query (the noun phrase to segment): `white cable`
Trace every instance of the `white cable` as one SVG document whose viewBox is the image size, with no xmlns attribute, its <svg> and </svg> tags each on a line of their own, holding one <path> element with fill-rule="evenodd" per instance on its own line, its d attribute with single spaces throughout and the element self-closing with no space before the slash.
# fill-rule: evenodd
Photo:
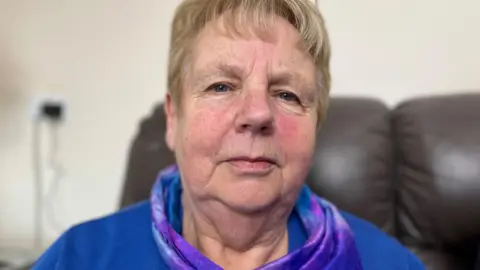
<svg viewBox="0 0 480 270">
<path fill-rule="evenodd" d="M 59 123 L 50 121 L 47 122 L 50 131 L 49 150 L 47 158 L 48 162 L 49 174 L 49 179 L 48 188 L 44 199 L 45 209 L 45 216 L 46 220 L 49 224 L 57 233 L 61 233 L 63 230 L 62 225 L 58 221 L 56 217 L 55 210 L 55 204 L 56 198 L 59 192 L 59 187 L 61 183 L 63 178 L 64 172 L 63 168 L 58 158 L 59 146 L 58 133 Z"/>
<path fill-rule="evenodd" d="M 34 204 L 34 248 L 37 252 L 43 250 L 43 236 L 44 232 L 42 219 L 43 217 L 43 176 L 41 152 L 41 121 L 38 119 L 34 120 L 32 134 L 33 135 L 32 142 L 32 148 L 33 152 L 32 159 L 33 165 L 35 197 Z"/>
<path fill-rule="evenodd" d="M 63 168 L 58 158 L 59 145 L 58 134 L 58 129 L 59 123 L 50 121 L 41 121 L 45 119 L 38 118 L 33 122 L 33 163 L 35 196 L 34 205 L 34 249 L 41 252 L 44 248 L 44 235 L 46 231 L 44 220 L 48 223 L 49 227 L 59 233 L 63 232 L 63 228 L 57 220 L 55 214 L 55 207 L 54 203 L 59 191 L 59 186 L 62 180 L 64 173 Z M 49 129 L 48 152 L 46 158 L 47 163 L 44 162 L 42 150 L 42 130 L 43 124 L 47 124 Z M 45 183 L 45 173 L 48 172 L 48 183 Z M 48 170 L 44 170 L 46 165 Z"/>
</svg>

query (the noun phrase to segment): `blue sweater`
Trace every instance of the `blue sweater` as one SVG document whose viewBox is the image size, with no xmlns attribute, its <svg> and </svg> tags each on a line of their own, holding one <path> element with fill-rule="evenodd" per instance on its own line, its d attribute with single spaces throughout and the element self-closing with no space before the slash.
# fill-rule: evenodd
<svg viewBox="0 0 480 270">
<path fill-rule="evenodd" d="M 38 260 L 33 269 L 44 270 L 76 270 L 133 269 L 137 270 L 150 269 L 169 269 L 162 260 L 152 234 L 150 204 L 146 201 L 106 217 L 75 226 L 62 235 Z M 418 259 L 398 242 L 381 231 L 371 224 L 350 214 L 342 212 L 343 216 L 353 231 L 364 269 L 369 270 L 421 270 L 425 269 Z M 288 222 L 289 240 L 289 247 L 290 251 L 302 246 L 307 238 L 299 217 L 292 215 Z"/>
</svg>

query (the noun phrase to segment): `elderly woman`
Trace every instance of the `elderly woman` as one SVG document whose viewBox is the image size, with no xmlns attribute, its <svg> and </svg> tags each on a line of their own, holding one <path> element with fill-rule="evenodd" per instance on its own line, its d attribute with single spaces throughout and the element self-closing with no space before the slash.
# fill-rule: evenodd
<svg viewBox="0 0 480 270">
<path fill-rule="evenodd" d="M 333 205 L 312 193 L 304 182 L 311 165 L 317 131 L 325 114 L 330 86 L 329 62 L 330 54 L 329 42 L 323 20 L 316 7 L 307 0 L 186 0 L 178 8 L 173 24 L 165 111 L 167 118 L 166 144 L 175 152 L 177 164 L 160 172 L 152 191 L 150 200 L 110 216 L 76 226 L 68 231 L 38 260 L 35 269 L 306 269 L 423 269 L 422 264 L 409 251 L 367 222 L 337 210 Z"/>
</svg>

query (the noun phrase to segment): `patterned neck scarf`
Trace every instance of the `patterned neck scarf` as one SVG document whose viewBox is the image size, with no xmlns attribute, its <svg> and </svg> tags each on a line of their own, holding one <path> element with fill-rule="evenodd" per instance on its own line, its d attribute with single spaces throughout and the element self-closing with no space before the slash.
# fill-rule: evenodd
<svg viewBox="0 0 480 270">
<path fill-rule="evenodd" d="M 289 269 L 316 270 L 320 269 L 339 270 L 361 270 L 360 257 L 356 248 L 353 235 L 348 226 L 336 208 L 328 202 L 312 194 L 305 185 L 301 191 L 293 211 L 297 211 L 308 237 L 304 246 L 278 259 L 257 269 L 260 270 L 282 270 Z M 196 269 L 221 270 L 222 268 L 207 258 L 182 238 L 174 228 L 181 228 L 181 211 L 176 211 L 175 206 L 180 201 L 181 191 L 181 182 L 178 167 L 174 165 L 162 171 L 154 185 L 151 195 L 151 199 L 153 223 L 153 234 L 162 258 L 171 269 L 185 270 Z"/>
</svg>

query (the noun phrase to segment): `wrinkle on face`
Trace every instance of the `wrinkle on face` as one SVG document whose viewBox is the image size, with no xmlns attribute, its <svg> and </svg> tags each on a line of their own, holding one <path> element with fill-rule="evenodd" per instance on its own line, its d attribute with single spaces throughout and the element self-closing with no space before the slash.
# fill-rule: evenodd
<svg viewBox="0 0 480 270">
<path fill-rule="evenodd" d="M 185 181 L 193 196 L 207 200 L 211 198 L 216 200 L 229 201 L 231 205 L 245 203 L 253 206 L 274 201 L 281 197 L 292 198 L 291 194 L 303 183 L 305 173 L 308 169 L 313 152 L 316 127 L 316 70 L 313 61 L 307 52 L 298 48 L 299 36 L 295 29 L 285 21 L 279 19 L 272 25 L 271 40 L 253 36 L 242 37 L 226 35 L 207 25 L 197 39 L 188 68 L 184 83 L 182 107 L 183 117 L 178 119 L 178 129 L 181 134 L 177 138 L 179 165 L 183 167 Z M 236 179 L 225 167 L 225 160 L 234 155 L 261 156 L 272 156 L 278 160 L 278 169 L 272 174 L 271 179 L 259 182 Z M 248 132 L 239 132 L 234 125 L 251 117 L 260 117 L 255 113 L 262 113 L 271 112 L 272 118 L 273 132 L 268 134 Z M 302 102 L 302 106 L 279 98 L 277 94 L 283 91 L 295 93 Z M 218 93 L 208 90 L 211 84 L 224 83 L 231 85 L 234 90 L 224 93 Z M 239 197 L 238 190 L 243 190 L 245 198 Z"/>
</svg>

